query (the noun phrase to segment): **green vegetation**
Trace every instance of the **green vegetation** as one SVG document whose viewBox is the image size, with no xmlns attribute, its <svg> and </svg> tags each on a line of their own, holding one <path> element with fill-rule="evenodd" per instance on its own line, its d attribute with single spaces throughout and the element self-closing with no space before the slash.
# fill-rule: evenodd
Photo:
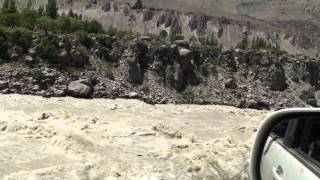
<svg viewBox="0 0 320 180">
<path fill-rule="evenodd" d="M 15 4 L 15 0 L 6 0 L 3 5 L 0 15 L 0 25 L 7 28 L 11 28 L 22 27 L 33 31 L 35 27 L 45 31 L 50 31 L 54 33 L 73 33 L 79 31 L 85 31 L 89 33 L 103 33 L 103 29 L 101 24 L 94 20 L 90 21 L 84 20 L 86 21 L 81 20 L 80 16 L 74 13 L 70 9 L 68 16 L 59 16 L 57 12 L 56 0 L 49 0 L 45 10 L 41 7 L 37 10 L 32 9 L 29 7 L 25 8 L 18 12 Z"/>
<path fill-rule="evenodd" d="M 237 46 L 237 48 L 245 50 L 264 50 L 268 51 L 272 53 L 278 54 L 280 54 L 278 55 L 287 53 L 279 48 L 281 47 L 278 44 L 274 45 L 268 42 L 262 38 L 258 37 L 256 39 L 256 37 L 254 38 L 250 41 L 248 37 L 247 36 L 242 39 L 242 40 Z"/>
<path fill-rule="evenodd" d="M 214 36 L 210 37 L 212 38 L 200 38 L 199 41 L 202 47 L 204 47 L 213 51 L 216 53 L 217 53 L 221 52 L 223 47 L 222 46 Z"/>
<path fill-rule="evenodd" d="M 45 74 L 39 69 L 33 69 L 31 72 L 31 77 L 37 81 L 40 82 L 46 78 Z"/>
<path fill-rule="evenodd" d="M 49 0 L 46 8 L 40 7 L 37 9 L 32 9 L 30 5 L 18 11 L 16 5 L 15 0 L 5 0 L 0 12 L 0 59 L 9 59 L 8 55 L 8 51 L 16 45 L 23 48 L 26 52 L 32 43 L 32 36 L 36 33 L 40 37 L 40 41 L 39 45 L 41 50 L 41 57 L 49 61 L 57 56 L 58 53 L 57 44 L 52 42 L 52 35 L 59 34 L 66 34 L 73 33 L 77 34 L 81 41 L 82 44 L 88 45 L 89 42 L 88 33 L 104 33 L 103 29 L 101 24 L 94 20 L 90 21 L 86 20 L 82 20 L 80 16 L 76 14 L 71 10 L 69 11 L 68 16 L 58 16 L 56 0 Z"/>
<path fill-rule="evenodd" d="M 111 27 L 107 30 L 107 32 L 106 33 L 111 36 L 113 36 L 117 37 L 121 39 L 125 38 L 132 39 L 134 38 L 134 33 L 131 31 L 119 30 L 115 28 Z"/>
<path fill-rule="evenodd" d="M 166 40 L 168 36 L 168 35 L 167 31 L 163 30 L 161 32 L 160 30 L 159 36 L 161 40 Z"/>
<path fill-rule="evenodd" d="M 184 40 L 185 39 L 183 35 L 180 34 L 170 33 L 169 36 L 170 41 L 173 42 L 177 40 Z"/>
<path fill-rule="evenodd" d="M 46 15 L 53 19 L 57 18 L 58 16 L 58 11 L 57 4 L 56 0 L 48 0 L 48 3 L 46 7 Z"/>
</svg>

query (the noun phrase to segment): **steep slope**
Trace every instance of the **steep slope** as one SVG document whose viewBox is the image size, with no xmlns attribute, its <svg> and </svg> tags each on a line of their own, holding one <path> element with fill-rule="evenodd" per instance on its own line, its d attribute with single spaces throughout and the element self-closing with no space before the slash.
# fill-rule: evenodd
<svg viewBox="0 0 320 180">
<path fill-rule="evenodd" d="M 158 33 L 163 30 L 184 35 L 187 39 L 195 37 L 198 38 L 216 38 L 226 49 L 235 48 L 246 36 L 252 39 L 259 36 L 273 44 L 277 44 L 283 49 L 292 54 L 304 54 L 315 56 L 318 54 L 320 49 L 319 2 L 301 0 L 297 1 L 289 0 L 284 1 L 276 0 L 241 0 L 243 1 L 229 0 L 165 0 L 160 1 L 154 0 L 66 0 L 59 0 L 60 13 L 67 12 L 71 9 L 85 18 L 96 19 L 100 21 L 106 29 L 113 27 L 119 29 L 128 30 L 142 34 L 154 33 Z M 34 7 L 44 6 L 46 0 L 31 1 Z M 19 5 L 23 6 L 27 4 L 27 1 L 21 0 L 17 0 Z"/>
</svg>

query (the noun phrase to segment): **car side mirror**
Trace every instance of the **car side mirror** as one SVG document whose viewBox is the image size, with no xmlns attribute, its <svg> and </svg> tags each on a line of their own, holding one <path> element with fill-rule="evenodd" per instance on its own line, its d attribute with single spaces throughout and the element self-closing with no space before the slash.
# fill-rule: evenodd
<svg viewBox="0 0 320 180">
<path fill-rule="evenodd" d="M 312 108 L 297 108 L 295 109 L 291 109 L 283 110 L 273 113 L 264 120 L 259 129 L 252 150 L 250 164 L 250 180 L 283 180 L 298 179 L 309 180 L 320 179 L 320 109 Z"/>
</svg>

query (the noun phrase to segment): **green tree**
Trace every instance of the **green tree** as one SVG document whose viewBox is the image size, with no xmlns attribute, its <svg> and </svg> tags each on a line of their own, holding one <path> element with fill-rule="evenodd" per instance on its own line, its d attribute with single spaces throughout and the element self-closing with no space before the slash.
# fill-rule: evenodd
<svg viewBox="0 0 320 180">
<path fill-rule="evenodd" d="M 7 40 L 7 36 L 6 33 L 7 33 L 5 28 L 0 26 L 0 58 L 5 58 L 3 59 L 7 58 L 8 48 Z"/>
<path fill-rule="evenodd" d="M 58 28 L 60 32 L 67 33 L 71 32 L 71 20 L 66 16 L 61 16 L 56 20 Z"/>
<path fill-rule="evenodd" d="M 21 22 L 21 15 L 18 13 L 7 13 L 0 15 L 0 24 L 4 25 L 5 26 L 9 26 L 11 27 L 16 26 L 20 26 Z"/>
<path fill-rule="evenodd" d="M 163 30 L 161 31 L 160 31 L 159 35 L 162 40 L 165 40 L 168 36 L 168 35 L 167 31 Z"/>
<path fill-rule="evenodd" d="M 98 21 L 94 20 L 92 21 L 86 21 L 84 22 L 85 30 L 89 33 L 99 33 L 103 32 L 103 30 L 102 26 Z"/>
<path fill-rule="evenodd" d="M 50 17 L 46 16 L 43 16 L 39 18 L 37 23 L 39 28 L 43 30 L 47 33 L 47 31 L 51 30 L 52 31 L 56 31 L 56 28 L 57 26 L 54 20 L 53 21 Z"/>
<path fill-rule="evenodd" d="M 248 49 L 249 47 L 249 40 L 247 36 L 245 36 L 242 40 L 237 46 L 237 48 L 244 50 Z"/>
<path fill-rule="evenodd" d="M 38 13 L 30 8 L 24 8 L 21 12 L 21 26 L 22 26 L 29 29 L 33 29 L 33 28 L 36 24 L 37 18 L 38 18 L 37 14 Z"/>
<path fill-rule="evenodd" d="M 75 16 L 75 14 L 74 14 L 72 9 L 69 9 L 68 16 L 74 18 Z"/>
<path fill-rule="evenodd" d="M 37 13 L 39 17 L 43 16 L 44 14 L 44 9 L 41 5 L 38 9 Z"/>
<path fill-rule="evenodd" d="M 8 9 L 8 13 L 16 13 L 17 12 L 17 8 L 16 5 L 15 0 L 10 0 L 9 8 Z"/>
<path fill-rule="evenodd" d="M 29 30 L 24 28 L 18 27 L 12 29 L 7 33 L 9 33 L 8 36 L 9 42 L 10 42 L 15 45 L 18 45 L 24 48 L 24 50 L 27 50 L 32 42 L 32 31 Z"/>
<path fill-rule="evenodd" d="M 10 1 L 11 0 L 4 0 L 3 7 L 2 5 L 2 10 L 0 10 L 4 13 L 9 9 Z"/>
<path fill-rule="evenodd" d="M 40 41 L 41 57 L 44 59 L 48 60 L 50 62 L 54 62 L 56 59 L 58 55 L 58 49 L 55 45 L 55 44 L 50 41 L 48 36 L 44 36 L 46 37 L 43 37 Z"/>
<path fill-rule="evenodd" d="M 54 19 L 56 19 L 58 16 L 58 11 L 57 4 L 56 0 L 48 0 L 48 3 L 46 7 L 46 15 Z"/>
</svg>

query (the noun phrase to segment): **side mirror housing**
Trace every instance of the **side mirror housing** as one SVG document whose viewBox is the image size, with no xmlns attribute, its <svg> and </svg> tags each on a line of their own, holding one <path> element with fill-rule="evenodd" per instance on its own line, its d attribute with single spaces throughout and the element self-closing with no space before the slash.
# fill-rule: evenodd
<svg viewBox="0 0 320 180">
<path fill-rule="evenodd" d="M 283 110 L 273 113 L 264 120 L 259 129 L 253 146 L 250 163 L 250 179 L 253 180 L 275 179 L 273 180 L 300 179 L 320 179 L 320 109 L 314 108 L 296 108 Z"/>
</svg>

